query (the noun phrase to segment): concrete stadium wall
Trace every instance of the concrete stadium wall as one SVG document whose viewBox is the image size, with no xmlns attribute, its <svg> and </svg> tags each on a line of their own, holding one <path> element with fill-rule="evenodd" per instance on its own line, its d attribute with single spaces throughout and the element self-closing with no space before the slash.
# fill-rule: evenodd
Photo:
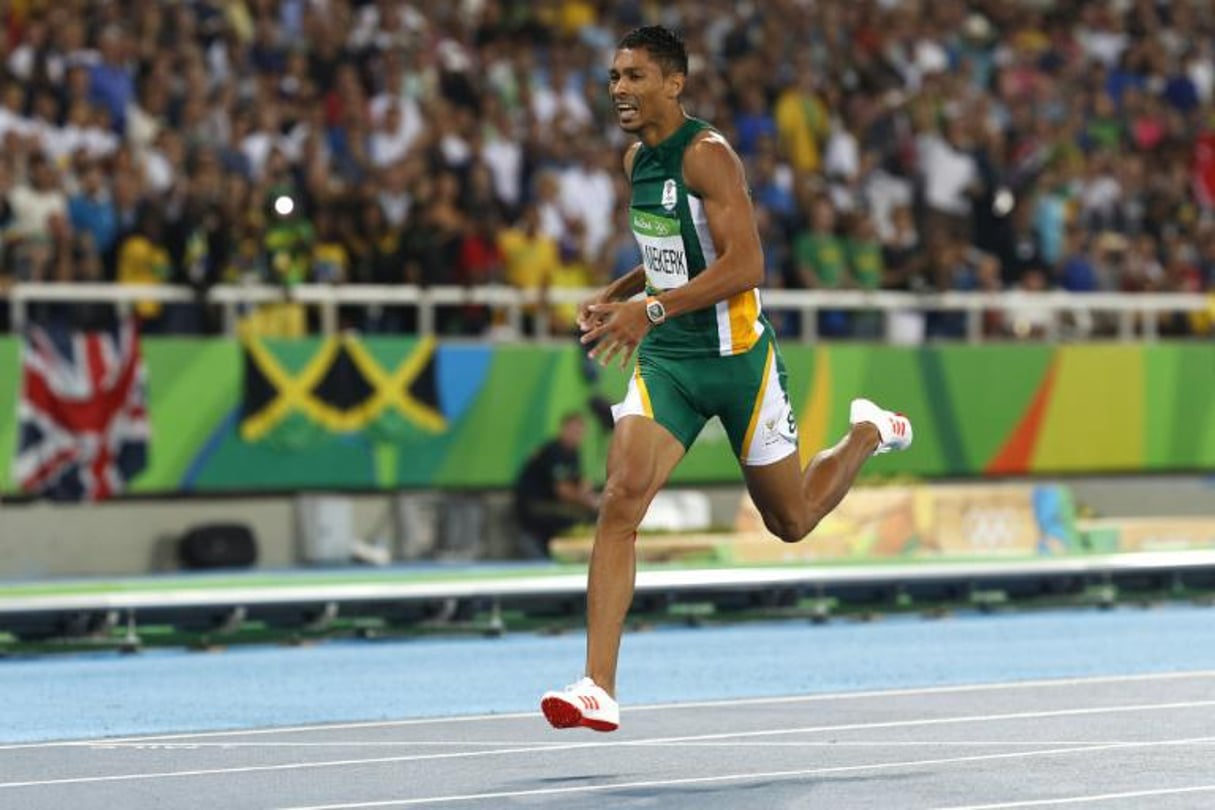
<svg viewBox="0 0 1215 810">
<path fill-rule="evenodd" d="M 251 526 L 258 540 L 260 567 L 283 567 L 295 563 L 293 510 L 290 499 L 258 499 L 243 500 L 185 501 L 140 501 L 70 505 L 38 503 L 0 506 L 0 575 L 16 578 L 139 574 L 177 568 L 173 541 L 188 527 L 200 523 L 238 521 Z"/>
<path fill-rule="evenodd" d="M 1112 517 L 1167 516 L 1215 516 L 1215 473 L 1204 476 L 1135 477 L 1117 478 L 1079 479 L 1066 481 L 1078 503 L 1087 506 L 1098 515 Z"/>
<path fill-rule="evenodd" d="M 0 579 L 138 575 L 178 569 L 174 542 L 189 527 L 205 523 L 242 521 L 256 533 L 259 549 L 258 568 L 281 568 L 309 564 L 300 542 L 297 499 L 288 495 L 247 498 L 199 498 L 160 500 L 134 500 L 97 504 L 0 503 Z M 452 559 L 508 559 L 514 556 L 515 532 L 508 493 L 497 491 L 471 496 L 430 491 L 403 494 L 397 503 L 391 495 L 338 495 L 350 500 L 352 532 L 359 538 L 381 537 L 387 541 L 395 561 L 436 557 Z M 1215 515 L 1215 479 L 1215 475 L 1073 479 L 1061 481 L 1071 487 L 1077 502 L 1096 514 L 1110 517 Z M 742 490 L 737 487 L 707 488 L 714 526 L 732 526 Z M 453 522 L 452 514 L 466 518 Z"/>
<path fill-rule="evenodd" d="M 175 548 L 178 538 L 190 527 L 210 523 L 243 523 L 251 528 L 258 542 L 258 567 L 270 569 L 308 564 L 300 538 L 297 499 L 287 496 L 246 498 L 201 498 L 158 500 L 134 500 L 94 504 L 0 503 L 0 579 L 134 575 L 179 569 Z M 407 496 L 412 507 L 405 510 L 415 516 L 411 526 L 402 527 L 391 495 L 339 495 L 351 502 L 352 531 L 356 539 L 384 538 L 397 560 L 434 553 L 446 501 L 433 492 Z M 502 493 L 483 497 L 485 534 L 473 549 L 455 551 L 497 557 L 511 557 L 509 499 Z"/>
</svg>

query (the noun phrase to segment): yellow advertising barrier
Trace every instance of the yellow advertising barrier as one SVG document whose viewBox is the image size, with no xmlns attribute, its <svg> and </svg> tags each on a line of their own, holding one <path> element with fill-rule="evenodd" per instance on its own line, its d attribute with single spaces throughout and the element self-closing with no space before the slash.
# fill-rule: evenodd
<svg viewBox="0 0 1215 810">
<path fill-rule="evenodd" d="M 1096 551 L 1151 552 L 1206 549 L 1215 547 L 1215 517 L 1139 517 L 1135 518 L 1112 518 L 1080 520 L 1078 524 L 1079 531 L 1086 537 L 1087 545 Z"/>
<path fill-rule="evenodd" d="M 978 485 L 917 485 L 853 489 L 835 510 L 820 523 L 809 538 L 798 544 L 785 544 L 766 530 L 756 506 L 745 493 L 742 497 L 732 532 L 642 535 L 637 542 L 639 560 L 652 562 L 696 559 L 745 564 L 949 558 L 1019 558 L 1083 551 L 1076 532 L 1070 493 L 1062 487 L 1021 484 L 982 484 Z M 589 559 L 590 537 L 555 538 L 551 547 L 555 558 L 577 563 Z"/>
<path fill-rule="evenodd" d="M 1123 553 L 1215 549 L 1215 516 L 1076 519 L 1070 490 L 1060 485 L 1010 484 L 942 485 L 937 484 L 855 488 L 805 541 L 786 545 L 765 529 L 756 506 L 744 493 L 731 531 L 643 534 L 637 541 L 638 559 L 646 562 L 699 561 L 744 564 L 762 564 L 953 559 L 1007 559 L 1089 553 Z M 569 562 L 584 562 L 590 557 L 591 537 L 555 538 L 552 547 L 554 558 Z"/>
<path fill-rule="evenodd" d="M 753 502 L 745 495 L 737 515 L 733 559 L 738 562 L 792 562 L 797 561 L 956 557 L 1024 557 L 1070 550 L 1068 519 L 1052 520 L 1044 507 L 1052 501 L 1070 506 L 1070 499 L 1060 492 L 1042 493 L 1043 487 L 1028 485 L 919 485 L 853 490 L 833 512 L 824 519 L 805 542 L 785 545 L 767 531 Z"/>
</svg>

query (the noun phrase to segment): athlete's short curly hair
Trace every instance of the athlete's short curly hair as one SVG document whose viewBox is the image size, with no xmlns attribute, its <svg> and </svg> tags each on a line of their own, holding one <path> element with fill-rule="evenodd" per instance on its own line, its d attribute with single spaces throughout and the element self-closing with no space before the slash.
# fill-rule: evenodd
<svg viewBox="0 0 1215 810">
<path fill-rule="evenodd" d="M 659 65 L 664 74 L 677 73 L 688 74 L 688 56 L 684 42 L 678 34 L 671 30 L 662 26 L 644 26 L 628 32 L 619 42 L 618 49 L 645 49 Z"/>
</svg>

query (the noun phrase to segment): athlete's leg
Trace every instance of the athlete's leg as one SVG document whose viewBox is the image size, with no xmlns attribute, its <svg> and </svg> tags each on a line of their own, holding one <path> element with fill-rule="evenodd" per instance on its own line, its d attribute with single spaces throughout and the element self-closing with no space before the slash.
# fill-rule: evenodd
<svg viewBox="0 0 1215 810">
<path fill-rule="evenodd" d="M 606 479 L 588 574 L 586 674 L 599 686 L 614 697 L 618 655 L 624 620 L 633 598 L 636 563 L 635 544 L 637 529 L 650 503 L 685 452 L 683 445 L 665 428 L 652 419 L 642 416 L 626 416 L 616 425 L 609 450 Z"/>
<path fill-rule="evenodd" d="M 858 422 L 836 446 L 819 452 L 803 472 L 796 451 L 775 462 L 764 465 L 744 465 L 743 470 L 748 490 L 769 530 L 784 542 L 798 542 L 811 532 L 821 519 L 837 506 L 851 487 L 864 463 L 879 446 L 881 439 L 878 428 L 870 422 Z"/>
<path fill-rule="evenodd" d="M 854 482 L 863 463 L 876 452 L 905 447 L 911 442 L 910 424 L 906 419 L 883 410 L 867 400 L 854 400 L 850 414 L 851 428 L 841 442 L 819 453 L 803 471 L 797 451 L 797 425 L 787 393 L 786 373 L 779 350 L 772 338 L 766 338 L 747 353 L 727 359 L 731 383 L 717 410 L 742 464 L 748 489 L 769 531 L 788 543 L 800 541 L 841 501 Z M 751 396 L 739 396 L 737 391 L 749 392 Z"/>
</svg>

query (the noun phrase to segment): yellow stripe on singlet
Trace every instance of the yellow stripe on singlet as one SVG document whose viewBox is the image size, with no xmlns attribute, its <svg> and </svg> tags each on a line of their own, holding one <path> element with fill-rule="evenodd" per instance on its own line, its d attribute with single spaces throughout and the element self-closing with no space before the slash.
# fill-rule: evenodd
<svg viewBox="0 0 1215 810">
<path fill-rule="evenodd" d="M 740 457 L 746 458 L 759 420 L 767 388 L 769 375 L 773 362 L 774 343 L 769 342 L 761 383 L 757 392 L 749 422 L 740 451 Z"/>
<path fill-rule="evenodd" d="M 741 354 L 754 346 L 759 337 L 759 331 L 756 327 L 758 313 L 757 290 L 751 289 L 729 298 L 728 306 L 731 335 L 731 354 Z"/>
</svg>

